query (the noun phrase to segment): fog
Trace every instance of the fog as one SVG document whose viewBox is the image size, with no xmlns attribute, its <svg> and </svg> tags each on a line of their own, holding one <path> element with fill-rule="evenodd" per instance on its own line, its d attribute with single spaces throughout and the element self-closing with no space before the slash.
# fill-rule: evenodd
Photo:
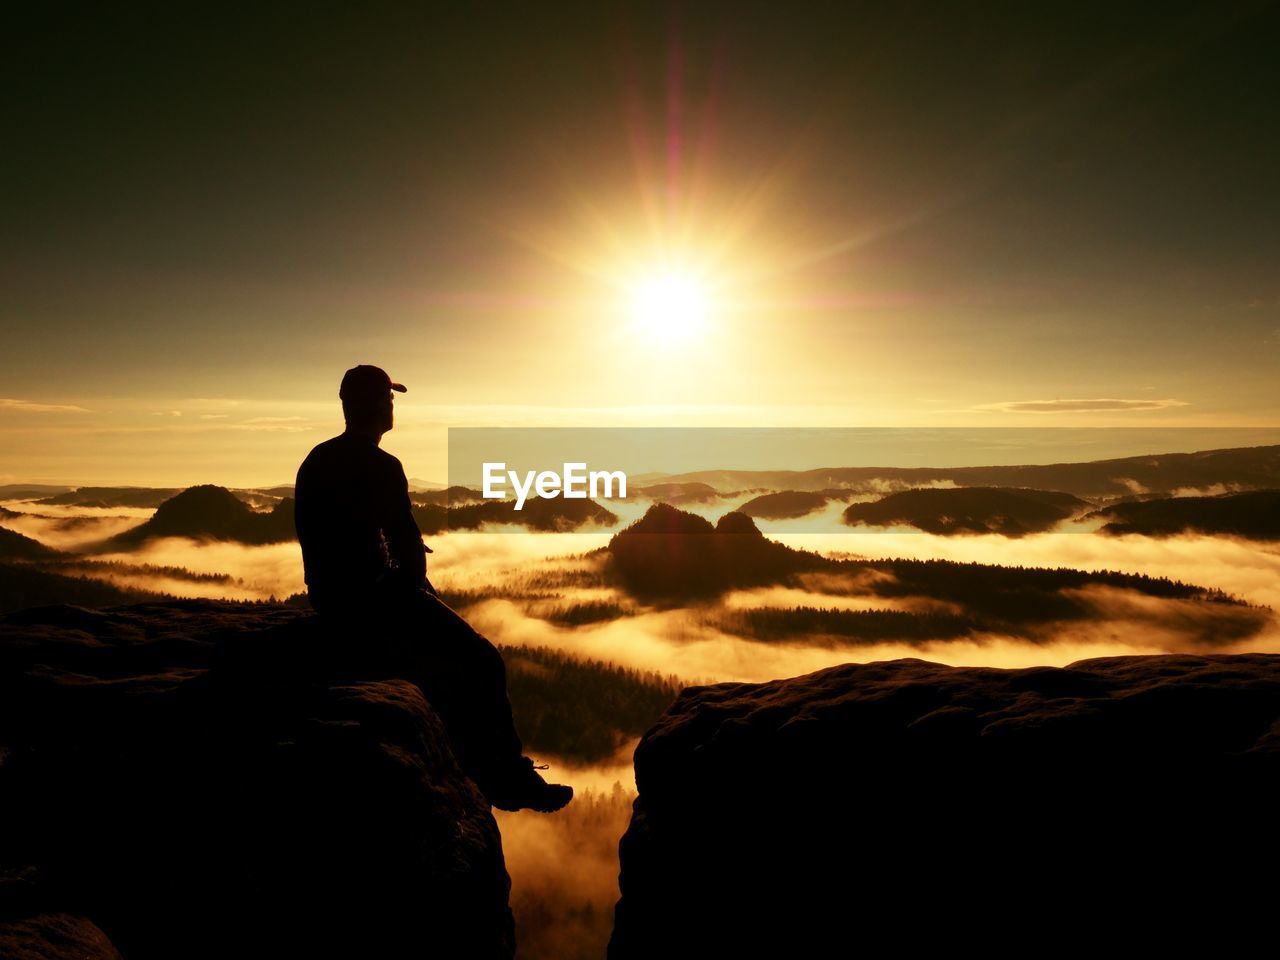
<svg viewBox="0 0 1280 960">
<path fill-rule="evenodd" d="M 184 538 L 162 538 L 150 541 L 135 550 L 96 555 L 94 559 L 124 563 L 177 567 L 197 573 L 228 573 L 234 578 L 230 583 L 201 583 L 138 573 L 107 574 L 111 579 L 139 588 L 212 599 L 249 600 L 282 599 L 305 590 L 300 549 L 296 542 L 252 546 L 230 542 L 202 542 Z"/>
<path fill-rule="evenodd" d="M 74 551 L 109 538 L 140 524 L 152 515 L 152 509 L 126 507 L 96 508 L 56 505 L 42 505 L 24 501 L 8 501 L 0 505 L 20 515 L 0 519 L 0 525 L 34 539 L 55 550 Z"/>
<path fill-rule="evenodd" d="M 599 560 L 586 554 L 607 544 L 612 533 L 552 534 L 461 532 L 430 536 L 429 576 L 441 591 L 487 592 L 494 596 L 466 607 L 463 615 L 496 644 L 548 647 L 644 670 L 673 673 L 690 682 L 758 681 L 810 672 L 836 663 L 914 657 L 951 664 L 1016 667 L 1138 652 L 1205 650 L 1280 650 L 1274 624 L 1258 630 L 1261 614 L 1243 608 L 1145 597 L 1131 592 L 1091 587 L 1081 596 L 1097 616 L 1014 636 L 982 634 L 951 641 L 863 643 L 757 642 L 724 632 L 714 624 L 715 613 L 773 607 L 956 613 L 957 606 L 928 598 L 857 596 L 878 573 L 805 575 L 794 585 L 732 591 L 716 602 L 662 610 L 644 607 L 617 589 L 598 583 Z M 1049 533 L 1010 539 L 994 535 L 943 537 L 917 532 L 861 532 L 829 525 L 826 532 L 776 534 L 787 545 L 832 555 L 871 558 L 897 557 L 1144 573 L 1221 589 L 1253 604 L 1280 607 L 1280 546 L 1222 537 L 1191 536 L 1157 539 L 1140 536 L 1107 537 L 1089 533 Z M 305 590 L 297 543 L 258 546 L 168 538 L 92 558 L 131 566 L 85 569 L 118 584 L 174 595 L 242 600 L 283 598 Z M 63 550 L 98 540 L 115 525 L 133 525 L 151 513 L 146 509 L 58 508 L 59 517 L 32 515 L 6 519 L 5 525 Z M 543 619 L 554 607 L 607 600 L 635 613 L 608 622 L 568 628 Z M 227 574 L 223 581 L 196 581 L 140 565 L 181 568 L 199 574 Z M 538 580 L 575 573 L 582 586 L 549 587 Z M 837 502 L 807 521 L 831 524 L 845 505 Z"/>
<path fill-rule="evenodd" d="M 932 558 L 992 564 L 1075 568 L 1085 570 L 1113 570 L 1174 579 L 1223 590 L 1249 602 L 1280 608 L 1280 545 L 1219 536 L 1185 535 L 1161 539 L 1137 535 L 1107 536 L 1078 533 L 1043 533 L 1013 539 L 992 535 L 942 537 L 923 533 L 850 533 L 821 535 L 801 534 L 778 535 L 774 538 L 794 548 L 878 558 L 898 557 L 922 559 Z"/>
<path fill-rule="evenodd" d="M 495 811 L 503 841 L 504 855 L 512 883 L 510 900 L 514 916 L 521 960 L 595 960 L 603 956 L 613 924 L 613 911 L 618 898 L 618 842 L 629 821 L 634 792 L 619 785 L 606 790 L 583 786 L 583 781 L 575 780 L 575 801 L 554 815 Z"/>
<path fill-rule="evenodd" d="M 56 519 L 127 517 L 139 522 L 153 516 L 154 508 L 118 506 L 101 507 L 55 504 L 44 504 L 33 501 L 10 500 L 0 502 L 0 506 L 12 511 Z"/>
</svg>

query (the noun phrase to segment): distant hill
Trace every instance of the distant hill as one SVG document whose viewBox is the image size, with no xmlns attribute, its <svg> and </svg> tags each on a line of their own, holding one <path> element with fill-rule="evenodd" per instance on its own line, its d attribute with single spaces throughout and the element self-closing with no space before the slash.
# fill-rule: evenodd
<svg viewBox="0 0 1280 960">
<path fill-rule="evenodd" d="M 516 512 L 514 500 L 491 500 L 449 508 L 436 504 L 426 504 L 413 507 L 413 514 L 423 535 L 435 534 L 448 530 L 474 530 L 486 524 L 521 526 L 541 532 L 570 532 L 589 525 L 611 526 L 617 523 L 618 516 L 590 499 L 535 498 L 526 501 L 522 510 Z"/>
<path fill-rule="evenodd" d="M 1261 490 L 1210 497 L 1181 497 L 1121 503 L 1107 507 L 1093 515 L 1110 520 L 1101 531 L 1110 534 L 1134 533 L 1155 536 L 1167 536 L 1189 531 L 1210 534 L 1223 534 L 1261 540 L 1280 540 L 1280 490 Z"/>
<path fill-rule="evenodd" d="M 280 499 L 294 496 L 294 484 L 284 484 L 267 487 L 260 487 L 232 490 L 236 493 L 241 493 L 245 492 L 266 495 Z"/>
<path fill-rule="evenodd" d="M 774 520 L 799 518 L 820 510 L 834 497 L 830 491 L 804 491 L 788 490 L 758 496 L 742 504 L 737 511 L 758 519 L 769 519 Z"/>
<path fill-rule="evenodd" d="M 661 503 L 652 505 L 642 518 L 612 537 L 607 549 L 610 574 L 634 595 L 644 598 L 691 598 L 714 595 L 732 588 L 776 583 L 797 572 L 829 566 L 832 562 L 814 553 L 794 550 L 764 537 L 748 515 L 730 512 L 713 525 L 703 518 Z"/>
<path fill-rule="evenodd" d="M 93 507 L 156 507 L 180 492 L 182 488 L 116 487 L 82 487 L 45 497 L 36 502 L 42 505 L 63 505 Z"/>
<path fill-rule="evenodd" d="M 728 513 L 715 525 L 700 517 L 660 504 L 610 540 L 601 567 L 605 579 L 643 601 L 664 604 L 697 602 L 737 588 L 774 585 L 791 586 L 832 596 L 882 597 L 891 604 L 881 609 L 836 610 L 812 607 L 709 611 L 713 624 L 730 633 L 765 642 L 875 643 L 888 637 L 914 643 L 951 639 L 972 633 L 999 633 L 1039 642 L 1056 637 L 1054 623 L 1095 620 L 1102 614 L 1089 594 L 1098 588 L 1133 591 L 1145 596 L 1197 604 L 1194 618 L 1185 607 L 1173 614 L 1192 642 L 1213 645 L 1235 642 L 1255 634 L 1275 620 L 1270 609 L 1251 607 L 1217 589 L 1124 571 L 1023 567 L 900 558 L 844 560 L 796 550 L 764 537 L 744 513 Z M 944 610 L 933 604 L 909 601 L 942 601 Z"/>
<path fill-rule="evenodd" d="M 996 533 L 1011 537 L 1047 530 L 1059 522 L 1088 508 L 1090 504 L 1070 494 L 1041 490 L 975 487 L 971 488 L 925 488 L 891 494 L 875 502 L 851 504 L 843 513 L 846 524 L 880 526 L 909 525 L 933 534 Z"/>
<path fill-rule="evenodd" d="M 0 527 L 0 559 L 11 559 L 32 560 L 52 558 L 59 555 L 59 552 L 48 547 L 36 540 L 6 528 Z"/>
<path fill-rule="evenodd" d="M 664 502 L 676 506 L 698 503 L 713 503 L 725 495 L 709 484 L 700 482 L 679 482 L 671 483 L 665 482 L 647 485 L 628 485 L 628 499 L 647 499 Z"/>
<path fill-rule="evenodd" d="M 423 506 L 429 505 L 440 506 L 460 505 L 484 500 L 482 491 L 459 485 L 455 485 L 441 490 L 435 490 L 411 492 L 409 497 L 414 505 Z"/>
<path fill-rule="evenodd" d="M 43 505 L 76 506 L 99 508 L 126 507 L 141 508 L 153 508 L 181 493 L 184 488 L 120 487 L 80 487 L 44 495 L 35 502 Z M 231 492 L 254 508 L 271 505 L 293 495 L 293 485 L 282 485 L 273 487 L 253 488 L 231 488 Z"/>
<path fill-rule="evenodd" d="M 870 467 L 832 467 L 804 471 L 784 470 L 757 471 L 739 470 L 694 471 L 664 478 L 669 483 L 703 482 L 723 491 L 750 489 L 816 491 L 832 488 L 847 488 L 852 492 L 884 493 L 887 483 L 916 488 L 949 481 L 960 487 L 1010 487 L 1062 491 L 1086 498 L 1108 498 L 1138 492 L 1167 493 L 1186 488 L 1205 489 L 1217 484 L 1231 484 L 1248 488 L 1280 488 L 1280 445 L 1274 445 L 1055 464 L 934 468 Z"/>
<path fill-rule="evenodd" d="M 160 599 L 159 595 L 138 590 L 121 588 L 100 580 L 68 576 L 49 572 L 24 564 L 0 563 L 0 615 L 33 607 L 66 604 L 89 606 L 106 606 Z"/>
<path fill-rule="evenodd" d="M 185 537 L 204 540 L 227 540 L 250 544 L 262 544 L 295 540 L 292 498 L 282 499 L 270 513 L 256 513 L 226 488 L 212 485 L 202 485 L 187 489 L 160 504 L 153 516 L 144 523 L 110 539 L 105 546 L 128 547 L 149 539 L 160 537 Z"/>
<path fill-rule="evenodd" d="M 0 485 L 0 500 L 28 500 L 51 496 L 70 490 L 69 486 L 61 485 L 35 484 L 26 483 L 22 484 L 8 484 Z"/>
</svg>

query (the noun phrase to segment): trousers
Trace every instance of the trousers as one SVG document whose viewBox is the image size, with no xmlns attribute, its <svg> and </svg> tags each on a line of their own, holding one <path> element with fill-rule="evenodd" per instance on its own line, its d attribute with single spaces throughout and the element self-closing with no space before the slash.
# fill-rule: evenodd
<svg viewBox="0 0 1280 960">
<path fill-rule="evenodd" d="M 444 724 L 460 767 L 482 788 L 521 758 L 524 750 L 516 729 L 507 689 L 505 663 L 496 647 L 432 592 L 422 588 L 383 587 L 355 598 L 308 594 L 313 606 L 332 628 L 334 649 L 330 651 L 336 664 L 347 669 L 405 679 L 417 685 Z"/>
</svg>

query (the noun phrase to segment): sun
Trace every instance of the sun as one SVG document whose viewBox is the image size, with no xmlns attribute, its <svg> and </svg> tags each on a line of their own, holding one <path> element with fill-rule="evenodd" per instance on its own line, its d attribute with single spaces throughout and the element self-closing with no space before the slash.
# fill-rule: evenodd
<svg viewBox="0 0 1280 960">
<path fill-rule="evenodd" d="M 673 272 L 666 272 L 644 278 L 633 285 L 629 292 L 629 313 L 636 329 L 653 339 L 663 341 L 684 340 L 699 334 L 705 327 L 709 311 L 709 298 L 705 286 L 689 275 Z"/>
</svg>

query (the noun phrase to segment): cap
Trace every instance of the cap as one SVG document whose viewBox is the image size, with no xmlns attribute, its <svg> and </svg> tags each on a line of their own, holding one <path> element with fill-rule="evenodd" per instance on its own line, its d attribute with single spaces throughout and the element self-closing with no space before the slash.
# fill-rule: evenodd
<svg viewBox="0 0 1280 960">
<path fill-rule="evenodd" d="M 382 398 L 387 390 L 392 390 L 403 393 L 408 391 L 404 385 L 393 382 L 387 373 L 379 367 L 368 365 L 359 365 L 346 371 L 340 386 L 339 395 L 340 399 Z"/>
</svg>

